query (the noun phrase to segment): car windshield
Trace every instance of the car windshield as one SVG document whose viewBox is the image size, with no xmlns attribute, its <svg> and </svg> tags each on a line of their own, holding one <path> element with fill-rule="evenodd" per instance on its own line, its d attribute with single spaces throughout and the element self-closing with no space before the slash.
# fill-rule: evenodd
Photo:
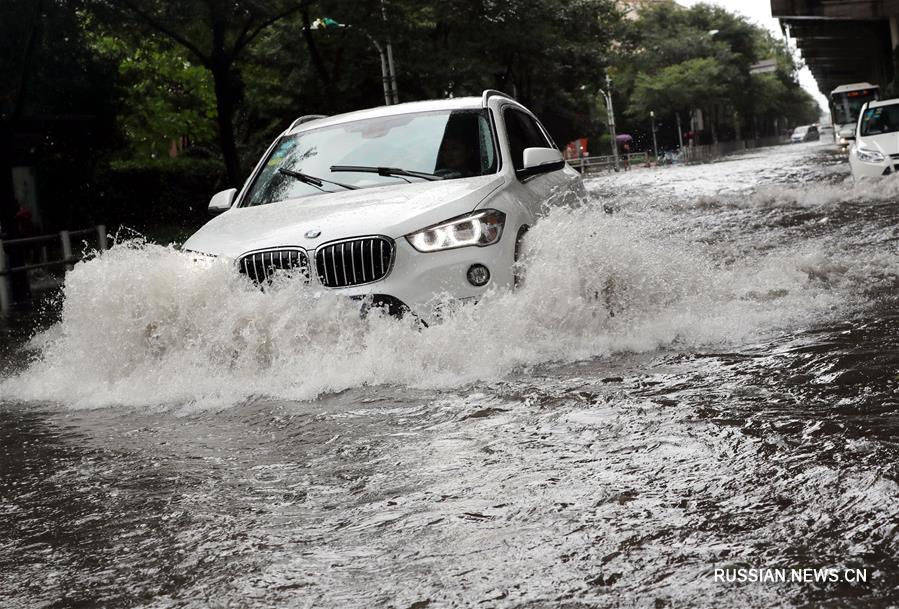
<svg viewBox="0 0 899 609">
<path fill-rule="evenodd" d="M 861 136 L 875 135 L 899 131 L 899 104 L 886 105 L 867 109 L 862 116 L 861 121 Z"/>
<path fill-rule="evenodd" d="M 496 173 L 498 163 L 491 122 L 485 110 L 447 110 L 371 118 L 306 131 L 283 137 L 278 141 L 250 188 L 241 206 L 256 206 L 326 192 L 337 192 L 345 189 L 333 183 L 311 183 L 289 173 L 298 173 L 358 188 L 422 181 L 421 177 L 402 175 L 380 175 L 376 173 L 356 171 L 331 171 L 335 166 L 386 167 L 434 175 L 444 179 L 455 179 Z"/>
<path fill-rule="evenodd" d="M 803 135 L 808 131 L 808 127 L 804 126 L 802 126 L 796 128 L 793 133 L 795 135 Z"/>
</svg>

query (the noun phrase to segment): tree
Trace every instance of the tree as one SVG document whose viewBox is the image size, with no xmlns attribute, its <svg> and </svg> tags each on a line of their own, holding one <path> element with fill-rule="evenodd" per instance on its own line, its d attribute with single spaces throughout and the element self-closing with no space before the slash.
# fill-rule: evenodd
<svg viewBox="0 0 899 609">
<path fill-rule="evenodd" d="M 383 99 L 379 58 L 368 36 L 383 44 L 390 37 L 396 58 L 398 84 L 402 101 L 480 94 L 486 88 L 502 89 L 536 111 L 560 145 L 585 132 L 596 92 L 609 60 L 609 49 L 620 25 L 620 15 L 613 0 L 508 0 L 500 3 L 480 0 L 448 0 L 425 2 L 418 0 L 390 0 L 386 5 L 386 20 L 380 9 L 382 3 L 345 0 L 322 0 L 301 14 L 300 23 L 286 19 L 263 33 L 249 51 L 247 61 L 253 70 L 246 70 L 246 106 L 255 130 L 264 129 L 270 134 L 290 116 L 308 113 L 333 113 L 380 105 Z M 326 16 L 348 27 L 312 30 L 303 27 L 304 21 Z M 305 54 L 295 50 L 305 42 Z"/>
<path fill-rule="evenodd" d="M 511 94 L 538 114 L 559 144 L 563 144 L 589 129 L 589 113 L 609 60 L 609 50 L 619 28 L 622 15 L 612 0 L 507 0 L 503 2 L 486 2 L 471 0 L 450 0 L 438 3 L 404 0 L 391 4 L 391 14 L 400 16 L 400 25 L 394 29 L 398 50 L 405 62 L 401 77 L 401 88 L 419 98 L 480 94 L 483 89 L 496 88 Z"/>
<path fill-rule="evenodd" d="M 13 238 L 18 236 L 16 217 L 18 209 L 12 175 L 12 168 L 15 161 L 13 154 L 14 132 L 24 113 L 31 69 L 38 42 L 40 18 L 42 8 L 40 0 L 31 7 L 19 6 L 20 2 L 12 2 L 5 5 L 5 14 L 0 13 L 4 23 L 25 23 L 11 32 L 7 25 L 0 37 L 3 41 L 3 52 L 0 56 L 0 73 L 7 84 L 0 100 L 0 231 Z M 22 299 L 28 296 L 29 289 L 27 279 L 24 275 L 17 275 L 13 278 L 13 299 Z M 18 266 L 22 261 L 16 252 L 11 252 L 11 266 Z M 18 13 L 19 19 L 15 19 L 15 9 L 32 8 Z M 0 276 L 0 281 L 6 280 Z"/>
<path fill-rule="evenodd" d="M 99 18 L 118 31 L 124 31 L 122 20 L 137 22 L 143 30 L 158 33 L 181 46 L 212 74 L 216 105 L 219 142 L 227 174 L 231 183 L 239 183 L 241 174 L 235 136 L 235 115 L 242 95 L 243 83 L 239 65 L 250 44 L 270 26 L 300 11 L 309 2 L 305 0 L 182 0 L 94 0 L 93 7 Z"/>
<path fill-rule="evenodd" d="M 173 144 L 187 138 L 191 147 L 203 147 L 216 142 L 216 103 L 211 76 L 208 70 L 189 61 L 184 51 L 157 35 L 147 37 L 136 46 L 111 33 L 99 33 L 92 27 L 89 39 L 90 46 L 99 56 L 107 58 L 117 66 L 119 84 L 122 91 L 122 106 L 118 114 L 118 124 L 135 158 L 152 159 L 167 154 Z"/>
<path fill-rule="evenodd" d="M 801 90 L 796 76 L 797 66 L 781 42 L 765 30 L 719 7 L 701 4 L 686 9 L 671 2 L 642 6 L 636 20 L 630 21 L 623 35 L 616 63 L 616 86 L 623 98 L 624 120 L 621 128 L 640 130 L 650 109 L 659 117 L 697 108 L 702 109 L 714 142 L 719 131 L 732 129 L 732 136 L 738 138 L 747 126 L 758 134 L 759 119 L 772 126 L 777 118 L 808 114 L 808 95 Z M 774 58 L 777 72 L 769 75 L 753 75 L 750 67 L 760 60 Z"/>
<path fill-rule="evenodd" d="M 727 90 L 722 77 L 725 68 L 714 58 L 696 58 L 663 68 L 652 75 L 644 73 L 638 74 L 627 112 L 634 116 L 647 116 L 651 110 L 662 110 L 669 112 L 690 111 L 696 108 L 707 109 L 724 100 Z"/>
<path fill-rule="evenodd" d="M 39 182 L 42 176 L 53 176 L 37 190 L 44 204 L 40 208 L 42 225 L 61 225 L 67 220 L 70 207 L 84 189 L 89 178 L 97 147 L 109 144 L 114 130 L 107 118 L 112 116 L 115 99 L 108 67 L 92 55 L 83 38 L 76 12 L 77 0 L 6 0 L 0 3 L 0 229 L 7 238 L 17 238 L 19 231 L 16 215 L 20 205 L 30 201 L 17 201 L 12 178 L 12 166 L 37 167 Z M 23 273 L 13 276 L 15 296 L 18 300 L 27 294 L 27 280 Z M 21 249 L 11 248 L 8 252 L 12 266 L 20 266 Z M 57 192 L 65 192 L 66 199 L 54 199 Z"/>
</svg>

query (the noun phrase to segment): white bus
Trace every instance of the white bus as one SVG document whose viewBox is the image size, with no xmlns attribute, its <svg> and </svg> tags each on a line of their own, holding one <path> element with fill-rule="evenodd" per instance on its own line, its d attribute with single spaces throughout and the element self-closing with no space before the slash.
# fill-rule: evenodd
<svg viewBox="0 0 899 609">
<path fill-rule="evenodd" d="M 854 131 L 861 107 L 866 102 L 879 99 L 879 86 L 865 82 L 840 85 L 830 93 L 830 107 L 835 139 L 842 144 L 841 135 L 841 130 Z"/>
</svg>

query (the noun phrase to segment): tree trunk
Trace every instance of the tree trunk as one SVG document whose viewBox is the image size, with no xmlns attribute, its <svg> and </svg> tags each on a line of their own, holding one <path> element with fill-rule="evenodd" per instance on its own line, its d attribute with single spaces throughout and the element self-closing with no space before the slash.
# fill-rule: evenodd
<svg viewBox="0 0 899 609">
<path fill-rule="evenodd" d="M 234 116 L 236 109 L 236 94 L 232 76 L 230 62 L 225 58 L 215 58 L 211 67 L 216 98 L 217 118 L 219 141 L 229 184 L 235 187 L 239 186 L 241 173 L 239 159 L 236 146 L 234 128 Z"/>
<path fill-rule="evenodd" d="M 25 112 L 26 98 L 28 91 L 32 64 L 40 27 L 43 1 L 39 0 L 35 4 L 31 19 L 28 38 L 20 64 L 21 73 L 14 92 L 12 111 L 8 117 L 0 117 L 0 234 L 7 239 L 16 239 L 19 235 L 17 216 L 19 209 L 19 203 L 16 198 L 12 170 L 15 161 L 13 147 L 16 128 Z M 30 287 L 27 272 L 21 272 L 11 275 L 12 293 L 13 301 L 24 301 L 30 297 Z M 6 260 L 9 267 L 20 267 L 24 262 L 21 248 L 14 247 L 6 249 Z M 6 280 L 0 276 L 0 281 Z"/>
<path fill-rule="evenodd" d="M 229 185 L 233 187 L 239 186 L 240 170 L 234 131 L 234 119 L 237 103 L 237 90 L 233 71 L 234 55 L 225 51 L 225 40 L 227 23 L 221 14 L 212 12 L 212 50 L 206 67 L 212 72 L 216 99 L 217 118 L 219 141 Z"/>
<path fill-rule="evenodd" d="M 12 127 L 5 121 L 1 121 L 0 126 L 0 233 L 9 238 L 14 238 L 18 236 L 15 218 L 18 210 L 18 205 L 15 197 L 12 176 L 12 165 L 13 161 L 11 157 L 12 147 Z"/>
<path fill-rule="evenodd" d="M 710 111 L 709 116 L 709 121 L 713 145 L 718 143 L 718 139 L 716 127 L 717 115 L 717 107 L 713 106 Z"/>
<path fill-rule="evenodd" d="M 19 208 L 19 204 L 15 196 L 12 174 L 12 168 L 14 161 L 12 154 L 13 132 L 13 127 L 8 121 L 0 121 L 0 233 L 7 239 L 15 239 L 20 236 L 16 216 Z M 30 298 L 30 289 L 27 272 L 18 272 L 10 276 L 12 287 L 12 299 L 16 302 L 21 302 Z M 6 261 L 9 267 L 17 267 L 22 265 L 25 261 L 22 248 L 17 247 L 6 248 Z M 1 276 L 0 280 L 6 280 Z"/>
</svg>

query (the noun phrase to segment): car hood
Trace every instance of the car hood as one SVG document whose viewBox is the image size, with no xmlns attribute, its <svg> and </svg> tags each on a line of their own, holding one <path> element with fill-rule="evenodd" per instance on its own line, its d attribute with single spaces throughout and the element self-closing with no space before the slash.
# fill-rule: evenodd
<svg viewBox="0 0 899 609">
<path fill-rule="evenodd" d="M 857 147 L 871 150 L 875 150 L 887 156 L 899 152 L 899 132 L 893 132 L 877 135 L 869 135 L 858 139 L 856 143 Z"/>
<path fill-rule="evenodd" d="M 297 246 L 312 249 L 325 242 L 351 237 L 378 234 L 397 239 L 412 232 L 474 210 L 484 199 L 503 184 L 505 178 L 500 173 L 490 176 L 394 185 L 308 196 L 255 207 L 233 208 L 211 220 L 185 242 L 183 249 L 221 256 L 236 257 L 248 251 L 270 247 Z"/>
</svg>

